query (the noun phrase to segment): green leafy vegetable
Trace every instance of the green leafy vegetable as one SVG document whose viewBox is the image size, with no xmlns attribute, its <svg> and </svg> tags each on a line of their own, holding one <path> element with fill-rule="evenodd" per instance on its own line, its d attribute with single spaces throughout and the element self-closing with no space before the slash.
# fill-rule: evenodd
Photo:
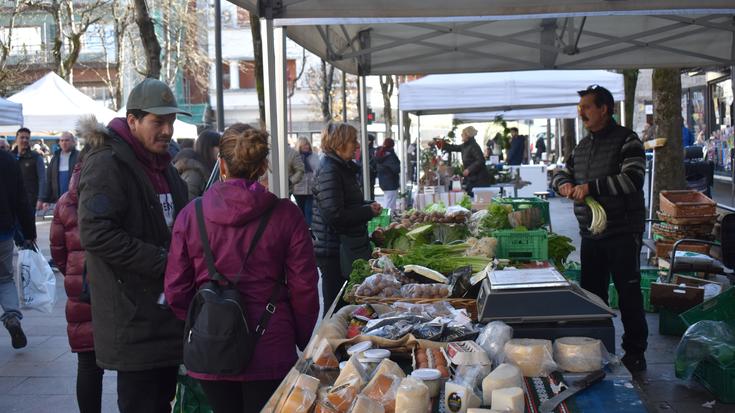
<svg viewBox="0 0 735 413">
<path fill-rule="evenodd" d="M 466 243 L 448 245 L 436 244 L 424 245 L 413 248 L 406 254 L 402 256 L 392 255 L 391 258 L 396 266 L 404 266 L 410 264 L 424 266 L 435 270 L 444 274 L 448 274 L 463 266 L 471 266 L 474 273 L 480 271 L 487 266 L 491 259 L 487 257 L 469 256 L 463 256 L 468 246 Z"/>
<path fill-rule="evenodd" d="M 513 212 L 512 206 L 496 203 L 492 203 L 488 208 L 488 214 L 481 220 L 480 229 L 485 231 L 489 231 L 501 229 L 507 229 L 511 228 L 508 218 L 509 213 Z"/>
<path fill-rule="evenodd" d="M 558 271 L 564 272 L 566 259 L 576 249 L 572 243 L 572 240 L 568 237 L 550 232 L 548 235 L 548 248 L 549 256 Z"/>
<path fill-rule="evenodd" d="M 600 234 L 606 229 L 607 223 L 607 218 L 606 213 L 604 209 L 600 203 L 590 196 L 586 196 L 584 200 L 585 202 L 591 210 L 592 214 L 592 221 L 590 227 L 588 228 L 590 232 L 594 235 Z"/>
<path fill-rule="evenodd" d="M 352 271 L 350 274 L 346 291 L 349 291 L 352 286 L 360 284 L 368 277 L 372 274 L 372 270 L 367 260 L 361 259 L 356 259 L 352 264 Z"/>
<path fill-rule="evenodd" d="M 465 194 L 459 203 L 459 206 L 461 206 L 469 210 L 473 209 L 472 208 L 472 201 L 469 195 Z"/>
</svg>

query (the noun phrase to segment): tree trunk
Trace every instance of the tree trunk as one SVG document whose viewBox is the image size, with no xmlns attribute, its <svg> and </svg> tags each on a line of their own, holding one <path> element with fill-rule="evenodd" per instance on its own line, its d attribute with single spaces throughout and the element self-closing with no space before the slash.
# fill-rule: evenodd
<svg viewBox="0 0 735 413">
<path fill-rule="evenodd" d="M 254 64 L 255 86 L 257 95 L 260 121 L 260 127 L 264 129 L 265 123 L 265 104 L 264 91 L 263 68 L 263 63 L 262 42 L 260 24 L 259 18 L 256 15 L 250 14 L 250 23 L 254 54 Z"/>
<path fill-rule="evenodd" d="M 392 115 L 391 98 L 394 87 L 394 80 L 392 74 L 387 76 L 379 76 L 380 83 L 383 100 L 383 114 L 385 126 L 386 127 L 385 138 L 392 138 L 392 126 L 393 120 Z"/>
<path fill-rule="evenodd" d="M 145 52 L 146 62 L 146 71 L 145 76 L 152 78 L 159 79 L 161 72 L 161 47 L 155 31 L 155 26 L 153 21 L 149 14 L 146 0 L 133 0 L 135 7 L 135 20 L 140 32 L 141 40 Z"/>
<path fill-rule="evenodd" d="M 575 119 L 563 119 L 562 151 L 562 157 L 567 160 L 576 146 L 576 138 Z"/>
<path fill-rule="evenodd" d="M 637 69 L 627 69 L 622 71 L 624 79 L 624 84 L 625 100 L 624 104 L 625 120 L 625 126 L 631 129 L 633 128 L 633 115 L 635 103 L 635 94 L 639 70 Z"/>
<path fill-rule="evenodd" d="M 685 181 L 683 158 L 681 103 L 681 82 L 679 69 L 657 69 L 653 70 L 652 87 L 654 114 L 654 123 L 656 127 L 657 137 L 667 138 L 666 144 L 662 147 L 655 149 L 656 153 L 655 178 L 653 184 L 653 193 L 652 205 L 655 211 L 659 209 L 659 191 L 664 190 L 673 190 L 686 188 Z"/>
<path fill-rule="evenodd" d="M 333 86 L 334 70 L 334 66 L 330 65 L 327 68 L 327 62 L 322 59 L 321 62 L 322 89 L 321 106 L 323 121 L 326 122 L 332 120 L 332 98 L 331 94 Z"/>
</svg>

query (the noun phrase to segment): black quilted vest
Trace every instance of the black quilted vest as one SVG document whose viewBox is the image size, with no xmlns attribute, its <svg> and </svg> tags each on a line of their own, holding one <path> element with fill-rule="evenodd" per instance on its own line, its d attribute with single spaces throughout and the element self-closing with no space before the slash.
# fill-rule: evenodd
<svg viewBox="0 0 735 413">
<path fill-rule="evenodd" d="M 574 150 L 574 176 L 575 184 L 583 184 L 599 178 L 620 174 L 622 165 L 621 150 L 627 138 L 635 132 L 616 124 L 611 124 L 600 132 L 584 137 Z M 623 195 L 598 195 L 594 198 L 603 206 L 607 215 L 607 228 L 603 233 L 593 236 L 588 229 L 592 218 L 590 208 L 583 202 L 575 202 L 574 211 L 580 226 L 580 234 L 585 238 L 599 239 L 623 233 L 643 233 L 646 211 L 643 190 L 631 194 Z"/>
</svg>

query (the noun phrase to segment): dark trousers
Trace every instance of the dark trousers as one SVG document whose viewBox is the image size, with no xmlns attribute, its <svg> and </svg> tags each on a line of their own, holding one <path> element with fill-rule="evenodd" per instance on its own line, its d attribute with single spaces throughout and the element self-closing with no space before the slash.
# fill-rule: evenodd
<svg viewBox="0 0 735 413">
<path fill-rule="evenodd" d="M 313 195 L 294 195 L 298 206 L 301 210 L 305 218 L 307 224 L 310 228 L 312 221 L 313 199 Z"/>
<path fill-rule="evenodd" d="M 581 248 L 581 262 L 582 266 L 581 287 L 597 295 L 608 303 L 608 287 L 611 275 L 619 296 L 619 307 L 624 330 L 622 341 L 622 347 L 626 353 L 637 354 L 643 354 L 647 347 L 647 341 L 648 329 L 646 321 L 640 284 L 640 256 L 642 241 L 642 234 L 635 234 L 630 233 L 615 235 L 601 240 L 582 239 Z"/>
<path fill-rule="evenodd" d="M 322 280 L 322 295 L 324 302 L 323 309 L 325 314 L 336 298 L 346 279 L 341 275 L 340 259 L 339 255 L 334 257 L 316 257 L 318 266 L 321 272 Z"/>
<path fill-rule="evenodd" d="M 279 385 L 281 380 L 239 382 L 229 381 L 215 381 L 199 380 L 214 413 L 227 413 L 260 412 Z"/>
<path fill-rule="evenodd" d="M 104 370 L 97 366 L 96 362 L 95 351 L 77 353 L 78 359 L 78 366 L 76 386 L 76 395 L 80 413 L 99 413 L 101 410 L 102 386 L 102 382 Z"/>
<path fill-rule="evenodd" d="M 118 406 L 120 413 L 171 413 L 171 403 L 175 396 L 177 379 L 178 366 L 173 366 L 141 371 L 118 371 L 117 387 L 118 395 Z"/>
</svg>

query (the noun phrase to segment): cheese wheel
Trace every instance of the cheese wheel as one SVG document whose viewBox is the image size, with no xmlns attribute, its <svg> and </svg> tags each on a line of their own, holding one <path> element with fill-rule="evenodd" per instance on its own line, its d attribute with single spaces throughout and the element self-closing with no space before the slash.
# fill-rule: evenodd
<svg viewBox="0 0 735 413">
<path fill-rule="evenodd" d="M 561 369 L 571 372 L 588 372 L 598 370 L 602 368 L 602 344 L 600 340 L 587 337 L 564 337 L 557 339 L 554 343 L 554 358 Z"/>
<path fill-rule="evenodd" d="M 491 405 L 494 410 L 505 411 L 511 413 L 525 413 L 525 398 L 523 390 L 519 387 L 511 387 L 509 388 L 499 389 L 492 391 L 492 401 Z"/>
<path fill-rule="evenodd" d="M 412 377 L 407 377 L 400 382 L 396 395 L 395 413 L 427 413 L 431 408 L 429 389 L 423 382 Z"/>
<path fill-rule="evenodd" d="M 522 373 L 519 367 L 511 364 L 502 363 L 482 380 L 483 401 L 483 405 L 487 406 L 491 405 L 492 392 L 498 389 L 512 387 L 522 387 L 523 383 Z"/>
<path fill-rule="evenodd" d="M 506 343 L 504 349 L 507 362 L 517 365 L 521 370 L 524 377 L 534 377 L 546 375 L 555 368 L 552 356 L 553 350 L 551 341 L 539 339 L 512 339 Z"/>
</svg>

